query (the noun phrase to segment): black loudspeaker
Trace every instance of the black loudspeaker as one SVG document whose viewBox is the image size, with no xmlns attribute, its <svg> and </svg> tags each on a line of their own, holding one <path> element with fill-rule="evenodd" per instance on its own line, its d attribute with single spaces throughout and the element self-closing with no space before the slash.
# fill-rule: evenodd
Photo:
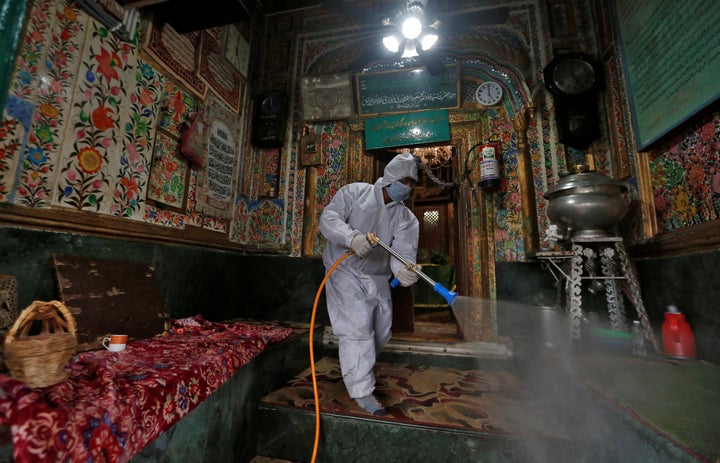
<svg viewBox="0 0 720 463">
<path fill-rule="evenodd" d="M 253 145 L 259 147 L 283 147 L 286 128 L 287 96 L 281 92 L 267 92 L 255 98 L 255 113 L 253 125 Z"/>
</svg>

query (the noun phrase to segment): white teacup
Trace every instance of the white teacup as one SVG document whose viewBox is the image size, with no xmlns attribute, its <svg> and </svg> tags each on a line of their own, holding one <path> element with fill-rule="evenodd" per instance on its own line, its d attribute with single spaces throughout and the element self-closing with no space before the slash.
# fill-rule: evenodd
<svg viewBox="0 0 720 463">
<path fill-rule="evenodd" d="M 126 347 L 127 340 L 128 336 L 123 334 L 112 334 L 114 335 L 107 336 L 103 338 L 102 345 L 108 350 L 112 352 L 119 352 L 123 351 Z"/>
</svg>

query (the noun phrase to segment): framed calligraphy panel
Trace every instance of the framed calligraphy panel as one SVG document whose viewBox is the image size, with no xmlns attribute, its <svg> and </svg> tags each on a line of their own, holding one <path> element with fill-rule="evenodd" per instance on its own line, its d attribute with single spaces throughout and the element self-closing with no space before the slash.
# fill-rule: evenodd
<svg viewBox="0 0 720 463">
<path fill-rule="evenodd" d="M 641 151 L 720 97 L 720 87 L 718 80 L 720 69 L 720 9 L 712 1 L 679 2 L 675 0 L 655 0 L 651 2 L 641 2 L 634 0 L 617 0 L 614 2 L 619 45 L 621 49 L 637 147 Z"/>
<path fill-rule="evenodd" d="M 358 113 L 362 116 L 425 110 L 432 109 L 443 109 L 456 108 L 460 106 L 460 88 L 459 69 L 458 65 L 447 65 L 443 73 L 433 75 L 425 68 L 407 68 L 384 71 L 357 74 L 356 79 L 358 102 Z"/>
<path fill-rule="evenodd" d="M 208 127 L 205 133 L 205 144 L 207 151 L 208 162 L 206 167 L 198 172 L 197 207 L 199 211 L 215 217 L 226 218 L 232 215 L 235 196 L 235 183 L 237 163 L 237 129 L 238 125 L 237 116 L 219 101 L 219 98 L 210 98 L 207 110 L 206 119 Z"/>
</svg>

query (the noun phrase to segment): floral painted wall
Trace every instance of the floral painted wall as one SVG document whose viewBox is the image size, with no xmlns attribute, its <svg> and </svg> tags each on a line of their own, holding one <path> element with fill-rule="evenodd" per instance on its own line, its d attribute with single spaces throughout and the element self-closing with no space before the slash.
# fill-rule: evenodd
<svg viewBox="0 0 720 463">
<path fill-rule="evenodd" d="M 660 147 L 652 151 L 650 163 L 654 201 L 659 230 L 672 230 L 715 220 L 720 217 L 720 112 L 716 111 L 695 122 L 685 131 Z"/>
<path fill-rule="evenodd" d="M 62 207 L 182 229 L 189 225 L 220 233 L 227 232 L 233 219 L 200 212 L 197 203 L 198 173 L 178 151 L 184 125 L 201 104 L 212 100 L 210 93 L 202 97 L 187 91 L 171 73 L 143 58 L 140 33 L 145 25 L 139 26 L 132 41 L 121 40 L 69 1 L 34 0 L 30 2 L 26 27 L 18 49 L 16 69 L 10 80 L 7 103 L 0 125 L 0 201 L 22 206 L 38 208 Z M 282 242 L 282 203 L 272 199 L 241 208 L 245 213 L 236 219 L 243 220 L 236 235 L 244 239 L 261 234 L 264 241 Z M 245 157 L 245 124 L 237 124 L 233 140 L 238 140 L 238 148 Z M 241 117 L 248 104 L 233 113 Z"/>
</svg>

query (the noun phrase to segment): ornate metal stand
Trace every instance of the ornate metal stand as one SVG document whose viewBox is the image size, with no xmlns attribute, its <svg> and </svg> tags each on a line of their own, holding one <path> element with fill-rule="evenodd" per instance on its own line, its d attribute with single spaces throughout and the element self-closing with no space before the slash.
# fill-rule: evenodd
<svg viewBox="0 0 720 463">
<path fill-rule="evenodd" d="M 582 280 L 590 280 L 589 289 L 605 289 L 610 326 L 614 330 L 624 330 L 626 326 L 626 318 L 622 295 L 619 291 L 618 280 L 627 281 L 627 290 L 626 295 L 635 308 L 646 338 L 658 353 L 659 347 L 651 327 L 642 301 L 637 277 L 626 253 L 622 238 L 618 237 L 596 238 L 575 237 L 570 239 L 571 250 L 565 251 L 537 252 L 537 258 L 547 262 L 546 266 L 558 282 L 557 271 L 565 280 L 565 288 L 570 340 L 581 339 L 582 303 Z M 598 257 L 600 269 L 598 273 Z"/>
</svg>

